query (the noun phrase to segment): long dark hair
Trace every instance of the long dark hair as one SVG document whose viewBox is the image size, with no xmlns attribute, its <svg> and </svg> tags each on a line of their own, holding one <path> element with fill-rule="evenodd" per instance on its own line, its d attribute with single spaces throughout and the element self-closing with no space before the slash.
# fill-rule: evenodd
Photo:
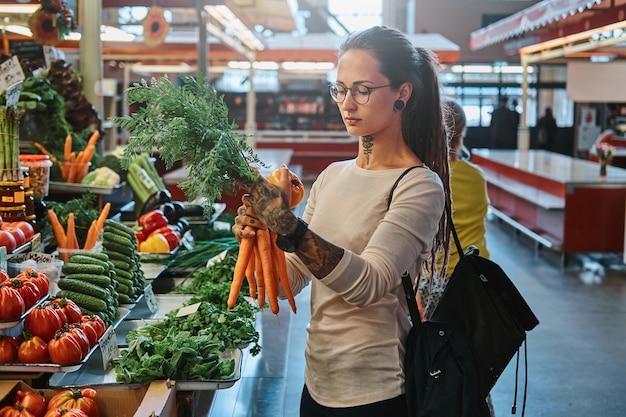
<svg viewBox="0 0 626 417">
<path fill-rule="evenodd" d="M 439 69 L 439 60 L 432 51 L 416 46 L 399 30 L 383 26 L 376 26 L 350 34 L 340 47 L 339 56 L 351 49 L 359 49 L 370 53 L 379 63 L 381 73 L 388 79 L 392 87 L 398 89 L 404 82 L 410 82 L 414 87 L 402 115 L 402 134 L 405 142 L 424 164 L 439 175 L 444 187 L 446 203 L 450 208 L 450 176 L 448 156 L 448 145 L 443 115 L 443 105 L 441 99 L 441 88 L 438 77 Z M 431 256 L 431 268 L 434 272 L 436 254 L 443 248 L 445 261 L 442 271 L 446 270 L 450 238 L 450 228 L 445 213 L 441 217 Z"/>
</svg>

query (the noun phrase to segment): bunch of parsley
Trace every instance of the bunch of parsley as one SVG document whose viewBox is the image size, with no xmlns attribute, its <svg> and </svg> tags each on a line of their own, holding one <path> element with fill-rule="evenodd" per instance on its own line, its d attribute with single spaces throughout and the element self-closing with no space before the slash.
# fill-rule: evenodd
<svg viewBox="0 0 626 417">
<path fill-rule="evenodd" d="M 250 164 L 260 162 L 246 141 L 246 137 L 234 131 L 235 123 L 228 120 L 228 109 L 223 99 L 209 82 L 206 76 L 200 74 L 195 78 L 189 75 L 184 75 L 179 78 L 180 87 L 173 83 L 165 75 L 158 80 L 152 77 L 150 84 L 145 80 L 135 84 L 127 90 L 128 105 L 137 105 L 137 111 L 126 116 L 113 117 L 112 120 L 130 133 L 128 146 L 125 150 L 122 163 L 127 166 L 136 153 L 156 151 L 170 169 L 176 161 L 182 160 L 189 170 L 188 179 L 179 185 L 190 200 L 200 197 L 205 197 L 210 205 L 224 193 L 235 194 L 240 184 L 254 182 L 256 175 Z"/>
</svg>

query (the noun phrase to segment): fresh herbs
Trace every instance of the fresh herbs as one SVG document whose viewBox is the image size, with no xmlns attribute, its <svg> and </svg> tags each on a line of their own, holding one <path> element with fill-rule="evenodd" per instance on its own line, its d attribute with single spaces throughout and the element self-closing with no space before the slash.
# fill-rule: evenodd
<svg viewBox="0 0 626 417">
<path fill-rule="evenodd" d="M 235 124 L 228 121 L 228 110 L 222 96 L 218 96 L 216 91 L 205 76 L 200 74 L 197 79 L 189 75 L 180 76 L 180 88 L 165 76 L 158 79 L 152 78 L 150 83 L 143 80 L 127 90 L 129 105 L 138 104 L 137 111 L 127 116 L 115 117 L 111 119 L 122 128 L 130 132 L 129 143 L 124 153 L 123 163 L 127 165 L 129 161 L 138 153 L 155 149 L 165 162 L 167 167 L 171 167 L 176 161 L 182 160 L 189 171 L 187 180 L 179 184 L 190 200 L 201 196 L 206 198 L 209 206 L 224 193 L 235 194 L 239 184 L 255 181 L 256 175 L 250 164 L 260 162 L 243 136 L 234 131 Z"/>
</svg>

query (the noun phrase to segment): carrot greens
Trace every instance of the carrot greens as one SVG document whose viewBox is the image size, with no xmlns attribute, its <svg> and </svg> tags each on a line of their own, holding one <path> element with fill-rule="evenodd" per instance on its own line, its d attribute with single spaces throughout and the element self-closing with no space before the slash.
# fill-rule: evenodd
<svg viewBox="0 0 626 417">
<path fill-rule="evenodd" d="M 169 168 L 177 161 L 182 160 L 189 171 L 187 180 L 179 184 L 190 200 L 203 196 L 210 205 L 224 193 L 234 194 L 240 184 L 255 181 L 256 175 L 250 164 L 260 162 L 247 142 L 245 136 L 236 132 L 234 123 L 228 120 L 228 109 L 223 99 L 209 82 L 206 76 L 200 74 L 195 78 L 189 75 L 181 76 L 177 85 L 164 76 L 159 79 L 152 78 L 149 84 L 145 79 L 127 89 L 128 105 L 137 105 L 137 110 L 130 115 L 111 118 L 120 127 L 130 132 L 129 143 L 124 153 L 123 163 L 127 165 L 134 155 L 146 151 L 150 153 L 155 149 Z"/>
</svg>

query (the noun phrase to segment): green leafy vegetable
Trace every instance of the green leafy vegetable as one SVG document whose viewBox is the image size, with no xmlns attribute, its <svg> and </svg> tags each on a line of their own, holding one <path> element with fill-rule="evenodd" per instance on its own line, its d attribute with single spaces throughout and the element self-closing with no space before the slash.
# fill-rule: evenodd
<svg viewBox="0 0 626 417">
<path fill-rule="evenodd" d="M 130 132 L 129 143 L 124 153 L 122 162 L 126 167 L 135 155 L 142 152 L 151 152 L 155 149 L 168 168 L 181 159 L 189 170 L 188 179 L 178 185 L 183 189 L 190 200 L 201 196 L 206 198 L 209 206 L 224 193 L 235 194 L 240 183 L 248 183 L 255 180 L 256 175 L 250 164 L 260 162 L 247 142 L 245 136 L 234 132 L 235 124 L 228 121 L 228 110 L 222 96 L 218 96 L 217 92 L 204 75 L 200 74 L 197 79 L 189 75 L 185 75 L 180 78 L 180 88 L 165 76 L 158 79 L 152 78 L 150 83 L 143 80 L 127 90 L 128 105 L 137 104 L 139 109 L 130 115 L 111 118 L 120 127 Z"/>
</svg>

